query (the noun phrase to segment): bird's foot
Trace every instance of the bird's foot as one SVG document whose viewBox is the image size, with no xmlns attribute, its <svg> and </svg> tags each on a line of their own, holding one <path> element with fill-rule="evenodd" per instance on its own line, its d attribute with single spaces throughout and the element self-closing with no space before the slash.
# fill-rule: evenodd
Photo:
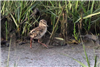
<svg viewBox="0 0 100 67">
<path fill-rule="evenodd" d="M 49 48 L 46 44 L 42 43 L 41 44 L 47 48 Z"/>
<path fill-rule="evenodd" d="M 30 45 L 30 48 L 32 48 L 32 45 Z"/>
</svg>

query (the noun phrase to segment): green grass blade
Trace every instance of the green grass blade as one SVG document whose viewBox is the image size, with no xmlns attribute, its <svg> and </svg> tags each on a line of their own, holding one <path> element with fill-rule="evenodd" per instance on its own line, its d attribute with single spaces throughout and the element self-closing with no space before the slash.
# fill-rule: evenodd
<svg viewBox="0 0 100 67">
<path fill-rule="evenodd" d="M 54 6 L 53 1 L 49 0 L 49 1 L 54 8 Z"/>
<path fill-rule="evenodd" d="M 95 1 L 93 0 L 92 2 L 91 13 L 93 12 L 93 9 Z"/>
<path fill-rule="evenodd" d="M 18 10 L 18 22 L 20 22 L 20 12 L 21 12 L 19 8 Z"/>
<path fill-rule="evenodd" d="M 83 4 L 84 4 L 84 1 L 79 3 L 82 5 L 80 5 L 85 13 L 86 13 L 86 10 Z"/>
<path fill-rule="evenodd" d="M 78 4 L 78 0 L 76 1 L 75 10 L 77 13 Z"/>
<path fill-rule="evenodd" d="M 3 4 L 1 11 L 1 12 L 4 16 L 5 11 L 4 13 L 5 10 L 5 7 L 6 1 L 1 1 Z"/>
<path fill-rule="evenodd" d="M 86 65 L 76 59 L 72 58 L 72 57 L 67 55 L 67 54 L 60 53 L 60 54 L 68 57 L 74 60 L 79 63 L 82 67 L 88 67 Z"/>
<path fill-rule="evenodd" d="M 100 14 L 100 12 L 96 12 L 98 13 L 95 13 L 88 15 L 82 18 L 85 19 L 86 19 L 96 15 Z M 81 18 L 81 17 L 75 22 L 76 24 Z"/>
<path fill-rule="evenodd" d="M 96 54 L 95 59 L 94 67 L 97 67 L 97 56 Z"/>
<path fill-rule="evenodd" d="M 88 67 L 90 67 L 90 63 L 86 52 L 84 44 L 83 47 L 86 58 L 86 62 L 87 60 Z"/>
<path fill-rule="evenodd" d="M 34 3 L 36 4 L 32 3 L 35 5 L 30 6 L 26 9 L 22 15 L 23 16 L 28 12 L 34 8 L 38 3 Z"/>
<path fill-rule="evenodd" d="M 7 63 L 7 67 L 9 67 L 9 63 L 10 57 L 10 52 L 11 46 L 12 38 L 11 36 L 9 48 L 8 51 L 9 49 L 8 54 Z"/>
<path fill-rule="evenodd" d="M 88 67 L 86 65 L 79 61 L 75 59 L 72 59 L 79 63 L 82 67 Z"/>
<path fill-rule="evenodd" d="M 5 26 L 6 24 L 5 30 L 6 28 L 6 42 L 8 38 L 8 31 L 7 22 L 6 20 Z"/>
<path fill-rule="evenodd" d="M 10 13 L 11 16 L 17 28 L 20 26 L 18 25 L 16 20 L 12 14 Z"/>
</svg>

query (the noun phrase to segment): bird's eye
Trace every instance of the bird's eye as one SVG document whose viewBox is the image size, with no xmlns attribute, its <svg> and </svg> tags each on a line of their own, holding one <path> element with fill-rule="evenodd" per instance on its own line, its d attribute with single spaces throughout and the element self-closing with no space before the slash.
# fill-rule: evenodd
<svg viewBox="0 0 100 67">
<path fill-rule="evenodd" d="M 42 21 L 43 20 L 39 21 L 42 22 Z"/>
</svg>

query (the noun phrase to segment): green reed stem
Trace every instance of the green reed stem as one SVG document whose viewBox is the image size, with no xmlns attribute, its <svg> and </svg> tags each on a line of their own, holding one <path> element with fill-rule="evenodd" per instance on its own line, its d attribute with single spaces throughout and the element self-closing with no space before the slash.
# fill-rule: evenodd
<svg viewBox="0 0 100 67">
<path fill-rule="evenodd" d="M 6 42 L 8 38 L 8 32 L 7 21 L 5 22 L 6 28 L 5 26 L 6 32 Z"/>
</svg>

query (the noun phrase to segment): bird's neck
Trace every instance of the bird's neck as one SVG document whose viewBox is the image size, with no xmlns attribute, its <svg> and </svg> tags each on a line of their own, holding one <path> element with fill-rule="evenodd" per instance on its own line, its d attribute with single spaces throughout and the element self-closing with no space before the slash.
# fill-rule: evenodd
<svg viewBox="0 0 100 67">
<path fill-rule="evenodd" d="M 47 26 L 43 26 L 39 25 L 39 27 L 47 28 Z"/>
</svg>

